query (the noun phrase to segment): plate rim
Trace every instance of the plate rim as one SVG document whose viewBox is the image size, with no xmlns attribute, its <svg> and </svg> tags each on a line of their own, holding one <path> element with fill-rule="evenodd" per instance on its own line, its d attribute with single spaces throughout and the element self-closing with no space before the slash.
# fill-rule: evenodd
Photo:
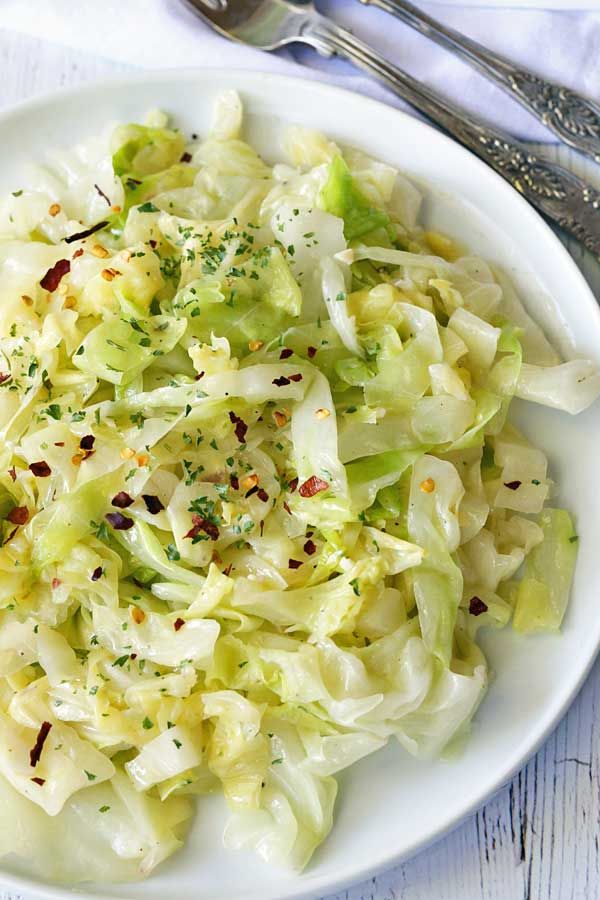
<svg viewBox="0 0 600 900">
<path fill-rule="evenodd" d="M 375 859 L 353 865 L 346 873 L 311 875 L 309 871 L 298 876 L 298 884 L 285 887 L 285 900 L 301 900 L 344 889 L 394 867 L 411 858 L 446 836 L 502 789 L 514 775 L 526 765 L 560 722 L 580 691 L 600 651 L 600 632 L 583 666 L 578 667 L 576 676 L 535 729 L 535 737 L 525 737 L 502 771 L 479 797 L 461 806 L 426 838 L 416 839 L 401 851 L 391 854 L 386 851 Z M 494 179 L 497 185 L 535 226 L 542 229 L 546 240 L 551 244 L 578 290 L 578 304 L 585 303 L 591 316 L 595 318 L 600 334 L 600 306 L 582 272 L 571 255 L 547 222 L 523 196 L 475 154 L 427 121 L 381 101 L 320 79 L 277 74 L 278 81 L 334 97 L 341 95 L 359 104 L 399 118 L 426 132 L 434 131 L 437 140 L 442 140 L 465 154 L 471 166 L 475 165 Z M 0 110 L 0 129 L 12 119 L 32 113 L 54 103 L 68 103 L 69 99 L 99 91 L 124 89 L 133 84 L 151 85 L 156 82 L 173 83 L 211 80 L 213 88 L 219 78 L 240 77 L 240 91 L 247 87 L 256 90 L 262 81 L 272 79 L 274 73 L 258 69 L 238 69 L 199 66 L 168 69 L 152 69 L 88 81 L 77 85 L 45 91 Z M 132 900 L 124 894 L 99 894 L 85 888 L 85 882 L 76 885 L 45 882 L 5 871 L 0 860 L 0 885 L 19 891 L 28 890 L 34 892 L 40 900 L 65 900 L 65 890 L 84 900 Z M 257 898 L 257 894 L 246 894 L 246 898 Z M 266 892 L 265 898 L 276 897 Z"/>
</svg>

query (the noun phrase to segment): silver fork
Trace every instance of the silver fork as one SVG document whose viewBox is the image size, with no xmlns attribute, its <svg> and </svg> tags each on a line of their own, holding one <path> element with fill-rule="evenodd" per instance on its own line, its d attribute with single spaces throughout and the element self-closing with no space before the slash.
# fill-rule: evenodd
<svg viewBox="0 0 600 900">
<path fill-rule="evenodd" d="M 293 3 L 286 0 L 183 0 L 224 37 L 265 50 L 273 50 L 292 43 L 305 43 L 325 55 L 338 54 L 365 70 L 479 156 L 500 174 L 546 217 L 570 233 L 600 259 L 600 193 L 563 167 L 536 156 L 523 144 L 505 132 L 464 111 L 387 60 L 359 39 L 316 11 L 311 0 L 297 0 Z"/>
<path fill-rule="evenodd" d="M 424 35 L 449 50 L 493 81 L 537 118 L 564 143 L 600 162 L 600 105 L 564 86 L 542 78 L 526 68 L 518 66 L 466 36 L 444 25 L 421 10 L 409 0 L 359 0 L 365 5 L 372 5 L 392 14 Z"/>
</svg>

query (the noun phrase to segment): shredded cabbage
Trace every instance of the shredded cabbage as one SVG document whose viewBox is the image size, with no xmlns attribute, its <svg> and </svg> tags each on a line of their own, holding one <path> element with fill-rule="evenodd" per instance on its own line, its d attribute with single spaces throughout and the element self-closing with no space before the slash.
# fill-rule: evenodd
<svg viewBox="0 0 600 900">
<path fill-rule="evenodd" d="M 600 374 L 589 360 L 560 361 L 511 289 L 481 260 L 463 255 L 449 237 L 417 227 L 419 193 L 393 168 L 307 129 L 291 128 L 283 143 L 288 159 L 270 168 L 242 138 L 242 105 L 230 91 L 217 102 L 215 121 L 205 141 L 190 143 L 159 114 L 52 158 L 25 189 L 16 191 L 0 205 L 0 619 L 0 796 L 13 826 L 0 835 L 0 853 L 31 857 L 44 877 L 73 881 L 143 878 L 182 844 L 193 807 L 186 796 L 221 789 L 232 813 L 224 835 L 227 847 L 251 847 L 267 860 L 302 868 L 332 828 L 338 773 L 395 738 L 409 754 L 433 756 L 466 731 L 485 690 L 489 673 L 476 639 L 478 627 L 513 625 L 520 632 L 557 630 L 566 612 L 578 539 L 567 511 L 545 507 L 551 485 L 546 457 L 506 420 L 514 395 L 576 414 L 600 395 Z"/>
</svg>

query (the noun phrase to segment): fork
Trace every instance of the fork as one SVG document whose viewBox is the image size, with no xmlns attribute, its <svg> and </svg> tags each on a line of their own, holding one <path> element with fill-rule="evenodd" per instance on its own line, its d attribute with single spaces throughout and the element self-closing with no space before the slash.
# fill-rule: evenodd
<svg viewBox="0 0 600 900">
<path fill-rule="evenodd" d="M 508 59 L 492 51 L 464 35 L 444 25 L 416 7 L 410 0 L 359 0 L 365 5 L 371 5 L 390 13 L 432 40 L 454 53 L 493 81 L 538 119 L 564 143 L 600 162 L 600 105 L 564 86 L 542 78 L 526 68 L 517 66 Z"/>
<path fill-rule="evenodd" d="M 323 55 L 336 54 L 349 60 L 381 81 L 396 94 L 479 156 L 504 178 L 547 218 L 572 235 L 600 259 L 600 193 L 568 170 L 531 153 L 527 146 L 503 131 L 464 111 L 390 62 L 352 34 L 317 12 L 311 0 L 183 0 L 206 22 L 225 37 L 265 50 L 273 50 L 294 43 L 307 44 Z"/>
</svg>

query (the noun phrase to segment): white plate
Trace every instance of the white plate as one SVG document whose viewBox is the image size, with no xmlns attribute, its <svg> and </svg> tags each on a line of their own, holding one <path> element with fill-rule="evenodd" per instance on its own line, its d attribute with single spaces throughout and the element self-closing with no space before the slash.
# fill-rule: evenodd
<svg viewBox="0 0 600 900">
<path fill-rule="evenodd" d="M 486 800 L 526 761 L 564 713 L 593 661 L 600 639 L 597 562 L 600 537 L 600 503 L 590 502 L 600 483 L 597 439 L 600 434 L 600 405 L 576 418 L 532 406 L 518 408 L 520 424 L 550 456 L 551 473 L 559 484 L 558 501 L 574 511 L 581 540 L 574 592 L 562 635 L 523 639 L 508 631 L 485 635 L 484 645 L 496 678 L 476 718 L 475 728 L 462 756 L 449 762 L 419 762 L 393 744 L 344 773 L 333 832 L 302 876 L 269 868 L 249 854 L 226 852 L 220 844 L 226 811 L 219 797 L 201 800 L 194 828 L 184 850 L 143 884 L 82 889 L 83 896 L 186 900 L 236 898 L 271 900 L 321 895 L 396 863 L 438 838 Z M 572 341 L 578 353 L 600 361 L 600 312 L 578 269 L 549 228 L 513 189 L 467 151 L 418 120 L 366 98 L 320 84 L 262 74 L 203 70 L 149 74 L 112 83 L 84 87 L 32 101 L 0 116 L 0 189 L 19 188 L 24 158 L 41 158 L 49 148 L 73 143 L 104 128 L 112 119 L 131 120 L 158 106 L 174 113 L 178 126 L 202 133 L 207 127 L 215 94 L 225 88 L 240 88 L 248 110 L 248 136 L 268 158 L 276 155 L 272 149 L 283 120 L 313 126 L 399 166 L 419 182 L 429 182 L 424 217 L 461 239 L 480 254 L 507 270 L 533 313 L 565 347 Z M 15 888 L 62 900 L 65 889 L 45 887 L 30 879 L 24 866 L 4 862 L 0 878 Z"/>
</svg>

